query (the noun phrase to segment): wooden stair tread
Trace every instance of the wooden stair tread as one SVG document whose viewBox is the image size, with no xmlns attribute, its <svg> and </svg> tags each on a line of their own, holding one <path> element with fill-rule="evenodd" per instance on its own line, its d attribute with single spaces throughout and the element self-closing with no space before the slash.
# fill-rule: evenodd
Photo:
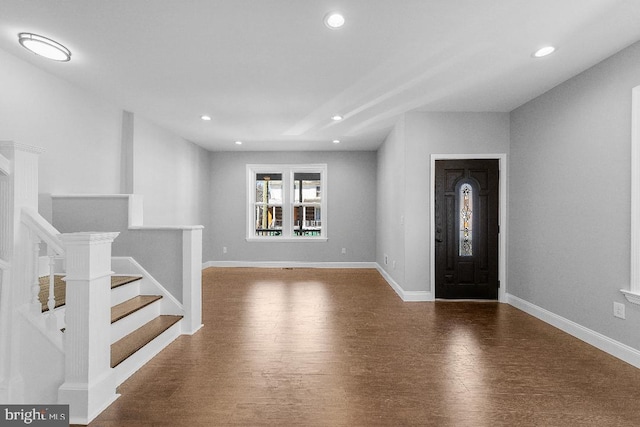
<svg viewBox="0 0 640 427">
<path fill-rule="evenodd" d="M 111 347 L 111 367 L 114 368 L 126 359 L 183 318 L 183 316 L 165 315 L 161 315 L 114 343 Z"/>
<path fill-rule="evenodd" d="M 111 276 L 111 289 L 115 289 L 116 288 L 135 281 L 143 279 L 142 278 L 142 276 Z"/>
<path fill-rule="evenodd" d="M 66 284 L 64 280 L 63 281 L 64 275 L 54 275 L 54 293 L 56 300 L 55 308 L 65 305 L 66 299 Z M 49 276 L 43 276 L 39 278 L 40 291 L 39 294 L 39 299 L 42 305 L 42 312 L 48 311 L 49 285 Z M 113 289 L 138 280 L 142 280 L 142 276 L 111 276 L 111 289 Z"/>
<path fill-rule="evenodd" d="M 162 298 L 162 296 L 156 295 L 140 295 L 116 305 L 111 308 L 111 323 L 114 323 L 119 320 L 137 311 Z"/>
</svg>

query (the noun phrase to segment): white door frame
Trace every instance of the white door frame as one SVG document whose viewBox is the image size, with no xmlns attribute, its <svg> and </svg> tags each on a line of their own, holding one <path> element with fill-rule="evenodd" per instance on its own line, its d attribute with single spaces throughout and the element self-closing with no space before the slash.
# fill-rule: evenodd
<svg viewBox="0 0 640 427">
<path fill-rule="evenodd" d="M 498 292 L 498 302 L 507 303 L 506 256 L 507 228 L 507 153 L 500 153 L 498 154 L 431 154 L 431 162 L 430 166 L 431 170 L 430 185 L 431 192 L 430 209 L 430 269 L 431 275 L 430 279 L 431 293 L 435 299 L 435 268 L 436 264 L 435 255 L 435 160 L 483 159 L 495 159 L 499 160 L 499 226 L 498 259 L 498 278 L 500 285 Z"/>
</svg>

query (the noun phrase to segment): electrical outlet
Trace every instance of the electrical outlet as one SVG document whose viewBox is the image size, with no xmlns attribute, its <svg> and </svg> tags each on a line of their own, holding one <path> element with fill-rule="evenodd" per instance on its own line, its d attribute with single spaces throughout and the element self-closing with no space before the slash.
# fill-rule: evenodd
<svg viewBox="0 0 640 427">
<path fill-rule="evenodd" d="M 613 304 L 613 316 L 621 319 L 625 319 L 625 305 L 621 303 L 615 302 Z"/>
<path fill-rule="evenodd" d="M 396 267 L 396 262 L 394 259 L 392 263 L 392 268 L 395 269 Z"/>
<path fill-rule="evenodd" d="M 346 248 L 342 248 L 341 252 L 342 254 L 346 254 Z"/>
<path fill-rule="evenodd" d="M 223 246 L 223 253 L 226 254 L 227 252 L 227 247 L 225 246 Z"/>
</svg>

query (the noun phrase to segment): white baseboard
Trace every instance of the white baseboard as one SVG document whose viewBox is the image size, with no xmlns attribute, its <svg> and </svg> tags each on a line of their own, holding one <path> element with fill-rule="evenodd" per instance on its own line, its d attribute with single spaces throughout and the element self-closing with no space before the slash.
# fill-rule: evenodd
<svg viewBox="0 0 640 427">
<path fill-rule="evenodd" d="M 571 335 L 605 352 L 640 369 L 640 351 L 617 341 L 549 311 L 517 297 L 507 293 L 507 303 Z"/>
<path fill-rule="evenodd" d="M 203 264 L 203 269 L 211 267 L 243 267 L 266 268 L 377 268 L 377 264 L 374 262 L 311 262 L 271 261 L 209 261 L 204 263 Z"/>
<path fill-rule="evenodd" d="M 434 299 L 432 293 L 428 291 L 407 291 L 402 288 L 380 265 L 376 263 L 376 267 L 378 271 L 391 287 L 398 295 L 403 301 L 408 302 L 420 302 L 433 301 Z"/>
</svg>

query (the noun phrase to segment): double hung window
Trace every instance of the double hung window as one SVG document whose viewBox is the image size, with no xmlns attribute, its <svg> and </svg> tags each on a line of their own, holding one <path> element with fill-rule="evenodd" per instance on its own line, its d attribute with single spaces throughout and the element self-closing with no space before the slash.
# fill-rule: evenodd
<svg viewBox="0 0 640 427">
<path fill-rule="evenodd" d="M 256 241 L 303 241 L 314 240 L 325 241 L 327 236 L 326 205 L 327 194 L 326 185 L 326 164 L 314 165 L 247 165 L 247 240 Z"/>
</svg>

